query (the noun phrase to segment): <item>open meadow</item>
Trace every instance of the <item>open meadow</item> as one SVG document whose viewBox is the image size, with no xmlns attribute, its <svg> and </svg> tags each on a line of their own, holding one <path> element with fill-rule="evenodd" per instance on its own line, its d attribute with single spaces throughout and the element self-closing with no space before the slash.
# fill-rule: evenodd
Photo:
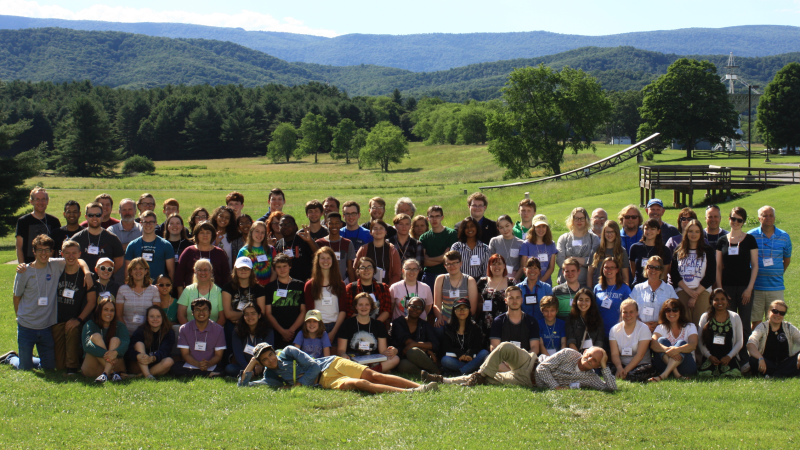
<svg viewBox="0 0 800 450">
<path fill-rule="evenodd" d="M 621 382 L 619 391 L 613 394 L 590 391 L 534 391 L 517 387 L 480 386 L 472 389 L 444 385 L 438 393 L 415 395 L 372 395 L 305 388 L 276 391 L 265 388 L 238 389 L 230 379 L 165 380 L 155 383 L 139 379 L 96 387 L 91 380 L 67 380 L 62 374 L 20 373 L 0 365 L 0 441 L 3 448 L 275 448 L 279 447 L 348 448 L 518 448 L 524 444 L 547 448 L 646 448 L 798 448 L 800 444 L 797 416 L 800 381 L 754 379 L 679 382 L 672 379 L 651 386 Z M 355 200 L 361 204 L 364 222 L 368 198 L 381 195 L 391 207 L 399 196 L 411 196 L 420 214 L 432 203 L 443 206 L 448 227 L 469 213 L 465 198 L 481 186 L 501 184 L 503 170 L 494 164 L 484 146 L 427 146 L 411 144 L 410 157 L 384 174 L 376 169 L 361 170 L 321 154 L 319 165 L 310 158 L 277 166 L 265 158 L 157 162 L 155 175 L 104 179 L 40 177 L 28 181 L 46 186 L 51 198 L 48 212 L 60 218 L 63 204 L 73 198 L 83 205 L 104 191 L 116 200 L 150 191 L 158 204 L 170 196 L 179 199 L 184 218 L 197 206 L 214 209 L 232 189 L 245 194 L 245 212 L 258 219 L 268 208 L 267 192 L 275 186 L 286 191 L 286 211 L 303 223 L 305 201 L 335 195 L 340 201 Z M 639 202 L 638 173 L 635 159 L 590 178 L 484 191 L 490 200 L 486 215 L 493 218 L 506 213 L 517 219 L 516 206 L 526 191 L 549 219 L 556 238 L 565 231 L 564 220 L 572 207 L 605 208 L 613 219 L 624 205 Z M 766 203 L 777 208 L 776 226 L 790 233 L 796 245 L 800 236 L 800 184 L 758 192 L 739 192 L 727 202 L 717 202 L 725 215 L 733 206 L 743 206 L 750 216 L 745 229 L 756 227 L 756 210 Z M 14 265 L 0 264 L 0 296 L 6 299 L 0 307 L 0 353 L 17 348 L 12 295 Z M 655 157 L 653 164 L 709 164 L 747 166 L 746 158 L 685 161 L 685 151 L 669 150 Z M 798 322 L 798 305 L 794 298 L 800 289 L 800 262 L 793 263 L 786 274 L 788 322 Z M 626 146 L 598 145 L 598 152 L 567 156 L 563 169 L 570 170 L 615 153 Z M 14 260 L 13 237 L 0 238 L 0 262 Z M 774 163 L 800 164 L 800 156 L 771 156 Z M 678 211 L 670 207 L 663 218 L 674 225 Z M 703 216 L 702 192 L 695 194 L 697 215 Z M 670 206 L 673 193 L 663 190 L 657 194 Z M 767 165 L 760 159 L 752 159 L 754 168 Z"/>
</svg>

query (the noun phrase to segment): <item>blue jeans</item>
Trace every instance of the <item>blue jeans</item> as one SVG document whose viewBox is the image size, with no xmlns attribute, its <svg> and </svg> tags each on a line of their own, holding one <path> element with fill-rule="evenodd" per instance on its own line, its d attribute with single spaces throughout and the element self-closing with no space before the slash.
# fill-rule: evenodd
<svg viewBox="0 0 800 450">
<path fill-rule="evenodd" d="M 683 376 L 691 375 L 697 373 L 697 366 L 693 357 L 689 354 L 681 353 L 682 362 L 677 367 L 678 372 Z M 657 373 L 662 373 L 666 370 L 667 364 L 663 361 L 662 357 L 665 353 L 655 353 L 654 351 L 655 356 L 653 360 L 653 364 L 655 367 Z M 687 342 L 682 340 L 677 341 L 673 346 L 665 336 L 658 339 L 659 343 L 666 347 L 679 347 L 687 344 Z"/>
<path fill-rule="evenodd" d="M 441 366 L 449 370 L 459 372 L 463 375 L 470 374 L 478 370 L 488 356 L 490 351 L 483 349 L 469 362 L 460 361 L 456 358 L 449 356 L 444 356 L 441 360 Z"/>
<path fill-rule="evenodd" d="M 51 328 L 36 330 L 24 327 L 18 324 L 18 341 L 19 349 L 18 353 L 19 359 L 15 365 L 13 360 L 8 361 L 13 367 L 23 370 L 31 370 L 35 368 L 51 369 L 55 369 L 55 345 Z M 39 358 L 33 358 L 33 349 L 35 345 L 39 354 Z"/>
<path fill-rule="evenodd" d="M 336 322 L 332 322 L 328 323 L 325 323 L 324 326 L 326 332 L 330 334 L 335 326 L 336 324 Z M 298 332 L 303 332 L 299 330 L 298 330 Z M 333 341 L 331 344 L 333 345 Z"/>
<path fill-rule="evenodd" d="M 433 292 L 435 281 L 438 275 L 437 274 L 433 274 L 426 272 L 424 272 L 422 276 L 422 282 L 429 286 Z"/>
<path fill-rule="evenodd" d="M 246 367 L 241 367 L 237 364 L 233 363 L 229 364 L 225 367 L 225 369 L 226 375 L 232 377 L 237 377 L 240 371 L 244 370 L 245 368 Z"/>
</svg>

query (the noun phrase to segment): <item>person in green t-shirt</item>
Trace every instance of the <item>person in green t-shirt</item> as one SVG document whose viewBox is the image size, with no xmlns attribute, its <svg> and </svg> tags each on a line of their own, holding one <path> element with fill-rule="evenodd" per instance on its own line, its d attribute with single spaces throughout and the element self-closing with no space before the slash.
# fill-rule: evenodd
<svg viewBox="0 0 800 450">
<path fill-rule="evenodd" d="M 437 204 L 428 208 L 427 214 L 431 229 L 420 236 L 419 242 L 422 244 L 424 251 L 424 271 L 422 281 L 433 289 L 434 284 L 437 276 L 446 273 L 443 263 L 444 261 L 444 255 L 458 239 L 457 233 L 454 229 L 446 227 L 442 224 L 443 216 L 443 208 Z"/>
<path fill-rule="evenodd" d="M 513 232 L 514 236 L 524 240 L 525 236 L 532 225 L 534 216 L 536 215 L 537 208 L 535 202 L 530 199 L 526 198 L 519 202 L 519 206 L 518 207 L 521 220 L 514 225 Z"/>
</svg>

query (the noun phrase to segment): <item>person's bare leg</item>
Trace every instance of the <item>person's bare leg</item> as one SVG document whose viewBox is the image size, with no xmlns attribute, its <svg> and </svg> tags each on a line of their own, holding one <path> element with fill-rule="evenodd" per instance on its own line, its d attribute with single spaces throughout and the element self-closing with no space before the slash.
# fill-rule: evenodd
<svg viewBox="0 0 800 450">
<path fill-rule="evenodd" d="M 373 383 L 363 378 L 361 379 L 349 379 L 341 384 L 339 390 L 355 390 L 372 393 L 395 392 L 406 392 L 409 390 L 387 385 Z"/>
<path fill-rule="evenodd" d="M 673 372 L 680 363 L 682 361 L 677 361 L 666 354 L 663 354 L 662 359 L 667 365 L 666 370 L 659 376 L 663 380 L 669 377 L 669 374 Z"/>
<path fill-rule="evenodd" d="M 169 372 L 174 363 L 173 359 L 168 357 L 159 362 L 149 369 L 150 374 L 154 376 L 159 375 L 163 375 Z"/>
<path fill-rule="evenodd" d="M 103 373 L 105 362 L 102 358 L 87 354 L 85 358 L 81 368 L 81 372 L 85 377 L 90 378 L 96 378 Z"/>
<path fill-rule="evenodd" d="M 399 364 L 400 360 L 400 359 L 396 354 L 395 356 L 381 363 L 382 368 L 384 371 L 384 373 L 394 368 Z"/>
<path fill-rule="evenodd" d="M 370 369 L 365 369 L 361 376 L 361 379 L 380 385 L 384 385 L 399 388 L 409 389 L 419 387 L 420 385 L 412 381 L 393 375 L 385 374 L 376 372 Z"/>
<path fill-rule="evenodd" d="M 120 360 L 119 356 L 123 356 L 118 354 L 118 359 L 112 362 L 105 362 L 104 372 L 109 376 L 113 375 L 115 370 L 115 366 L 118 366 L 116 362 Z M 117 349 L 121 343 L 118 337 L 113 337 L 109 343 L 109 352 Z M 123 365 L 122 371 L 124 371 L 124 363 Z"/>
<path fill-rule="evenodd" d="M 148 365 L 144 364 L 140 364 L 137 359 L 134 363 L 128 364 L 130 373 L 136 376 L 140 375 L 146 377 L 151 375 Z M 137 342 L 134 347 L 135 351 L 138 353 L 146 353 L 145 347 L 143 342 Z"/>
</svg>

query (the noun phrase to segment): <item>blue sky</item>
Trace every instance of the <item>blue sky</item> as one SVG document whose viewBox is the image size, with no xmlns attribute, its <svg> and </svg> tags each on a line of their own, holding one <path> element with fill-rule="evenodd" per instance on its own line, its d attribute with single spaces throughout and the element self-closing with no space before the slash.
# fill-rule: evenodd
<svg viewBox="0 0 800 450">
<path fill-rule="evenodd" d="M 619 0 L 613 1 L 564 0 L 557 1 L 523 0 L 406 0 L 402 1 L 260 0 L 219 1 L 201 0 L 36 0 L 0 0 L 0 14 L 17 15 L 29 17 L 136 22 L 174 22 L 243 28 L 248 30 L 283 31 L 332 37 L 352 33 L 379 34 L 454 33 L 529 31 L 540 30 L 566 34 L 601 35 L 629 32 L 698 27 L 718 28 L 739 25 L 787 25 L 800 26 L 800 0 L 741 0 L 719 1 L 700 0 L 646 1 Z"/>
</svg>

